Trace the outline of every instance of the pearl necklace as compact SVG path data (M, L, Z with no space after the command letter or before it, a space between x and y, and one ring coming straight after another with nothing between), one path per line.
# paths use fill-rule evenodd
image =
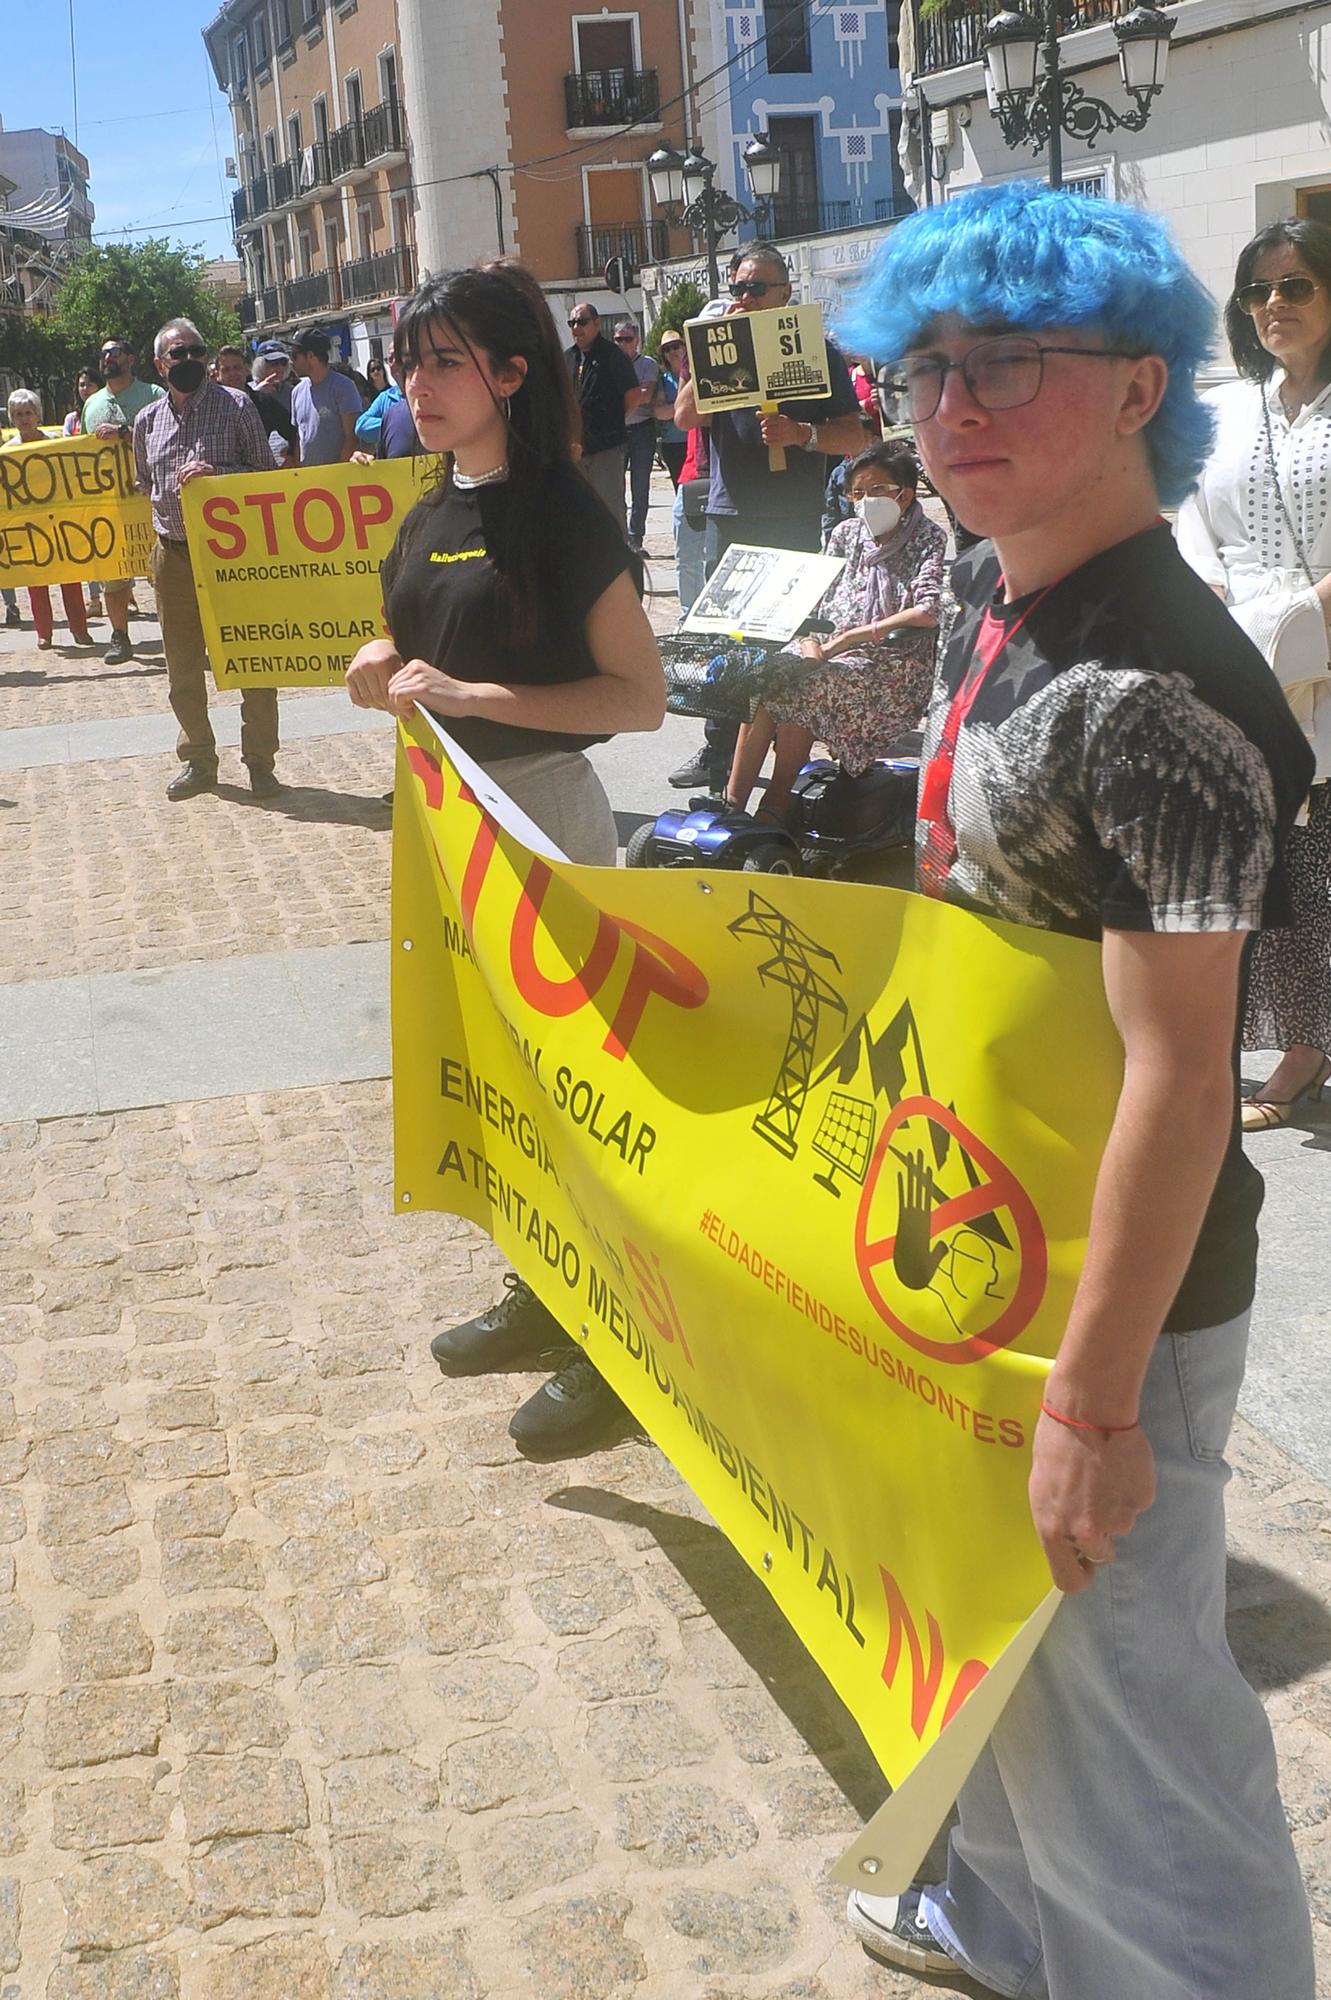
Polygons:
M477 474L466 474L455 465L453 469L453 484L458 490L465 491L501 482L508 478L509 468L506 461L497 466Z

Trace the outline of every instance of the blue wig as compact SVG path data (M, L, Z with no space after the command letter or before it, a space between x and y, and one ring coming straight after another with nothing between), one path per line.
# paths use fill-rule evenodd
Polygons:
M1195 376L1215 337L1215 305L1157 218L1130 207L1025 181L976 189L908 219L893 229L871 261L839 319L837 332L849 351L897 360L945 315L985 330L1091 326L1103 330L1113 344L1164 358L1170 381L1160 408L1144 434L1161 502L1176 505L1195 486L1210 447L1214 418L1196 394Z

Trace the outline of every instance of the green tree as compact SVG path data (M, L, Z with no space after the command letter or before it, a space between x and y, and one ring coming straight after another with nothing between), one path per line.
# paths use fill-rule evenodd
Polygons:
M60 422L73 402L73 382L80 362L74 349L63 337L53 332L46 318L17 310L0 313L0 387L27 387L39 392L43 401L43 422ZM0 422L7 421L3 414L3 398L0 394Z
M653 325L644 342L644 351L660 361L660 335L667 330L681 331L686 320L698 317L707 301L707 294L696 283L686 280L675 285L661 298Z
M135 346L138 374L152 380L152 344L159 327L176 316L193 320L211 348L240 339L238 317L206 283L200 249L157 239L135 244L91 245L72 262L57 294L50 324L51 334L82 359L94 360L100 343L107 335L119 335Z

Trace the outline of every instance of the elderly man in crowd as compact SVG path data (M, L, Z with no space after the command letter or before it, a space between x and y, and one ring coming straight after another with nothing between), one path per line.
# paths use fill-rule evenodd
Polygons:
M180 729L176 749L182 768L167 788L167 798L177 802L216 787L218 768L216 743L209 718L206 677L208 662L184 524L181 491L193 478L231 473L273 471L272 454L258 414L244 393L207 380L208 349L197 328L187 320L168 321L155 338L155 361L168 393L143 409L134 422L133 445L139 486L150 497L156 541L151 570L168 669L169 698ZM281 790L273 770L278 741L276 689L262 687L244 690L241 705L241 752L255 797L268 798Z
M568 323L574 342L564 351L582 421L580 468L619 522L624 525L624 483L628 417L642 406L643 396L636 371L625 351L603 336L598 309L586 301L574 305Z

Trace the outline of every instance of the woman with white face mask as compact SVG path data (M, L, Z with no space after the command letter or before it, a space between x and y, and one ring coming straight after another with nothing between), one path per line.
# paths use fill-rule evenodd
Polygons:
M777 669L751 722L741 730L726 790L728 801L745 807L768 749L775 738L774 773L755 816L780 823L788 816L792 784L816 740L823 742L851 775L858 775L921 721L932 689L935 636L944 584L946 532L926 517L916 498L918 469L910 451L893 443L872 444L853 461L846 483L855 512L832 531L825 553L846 558L845 570L819 606L818 616L835 626L830 636L805 638L798 646L803 661L826 662L826 672L811 674L803 664L784 679Z

